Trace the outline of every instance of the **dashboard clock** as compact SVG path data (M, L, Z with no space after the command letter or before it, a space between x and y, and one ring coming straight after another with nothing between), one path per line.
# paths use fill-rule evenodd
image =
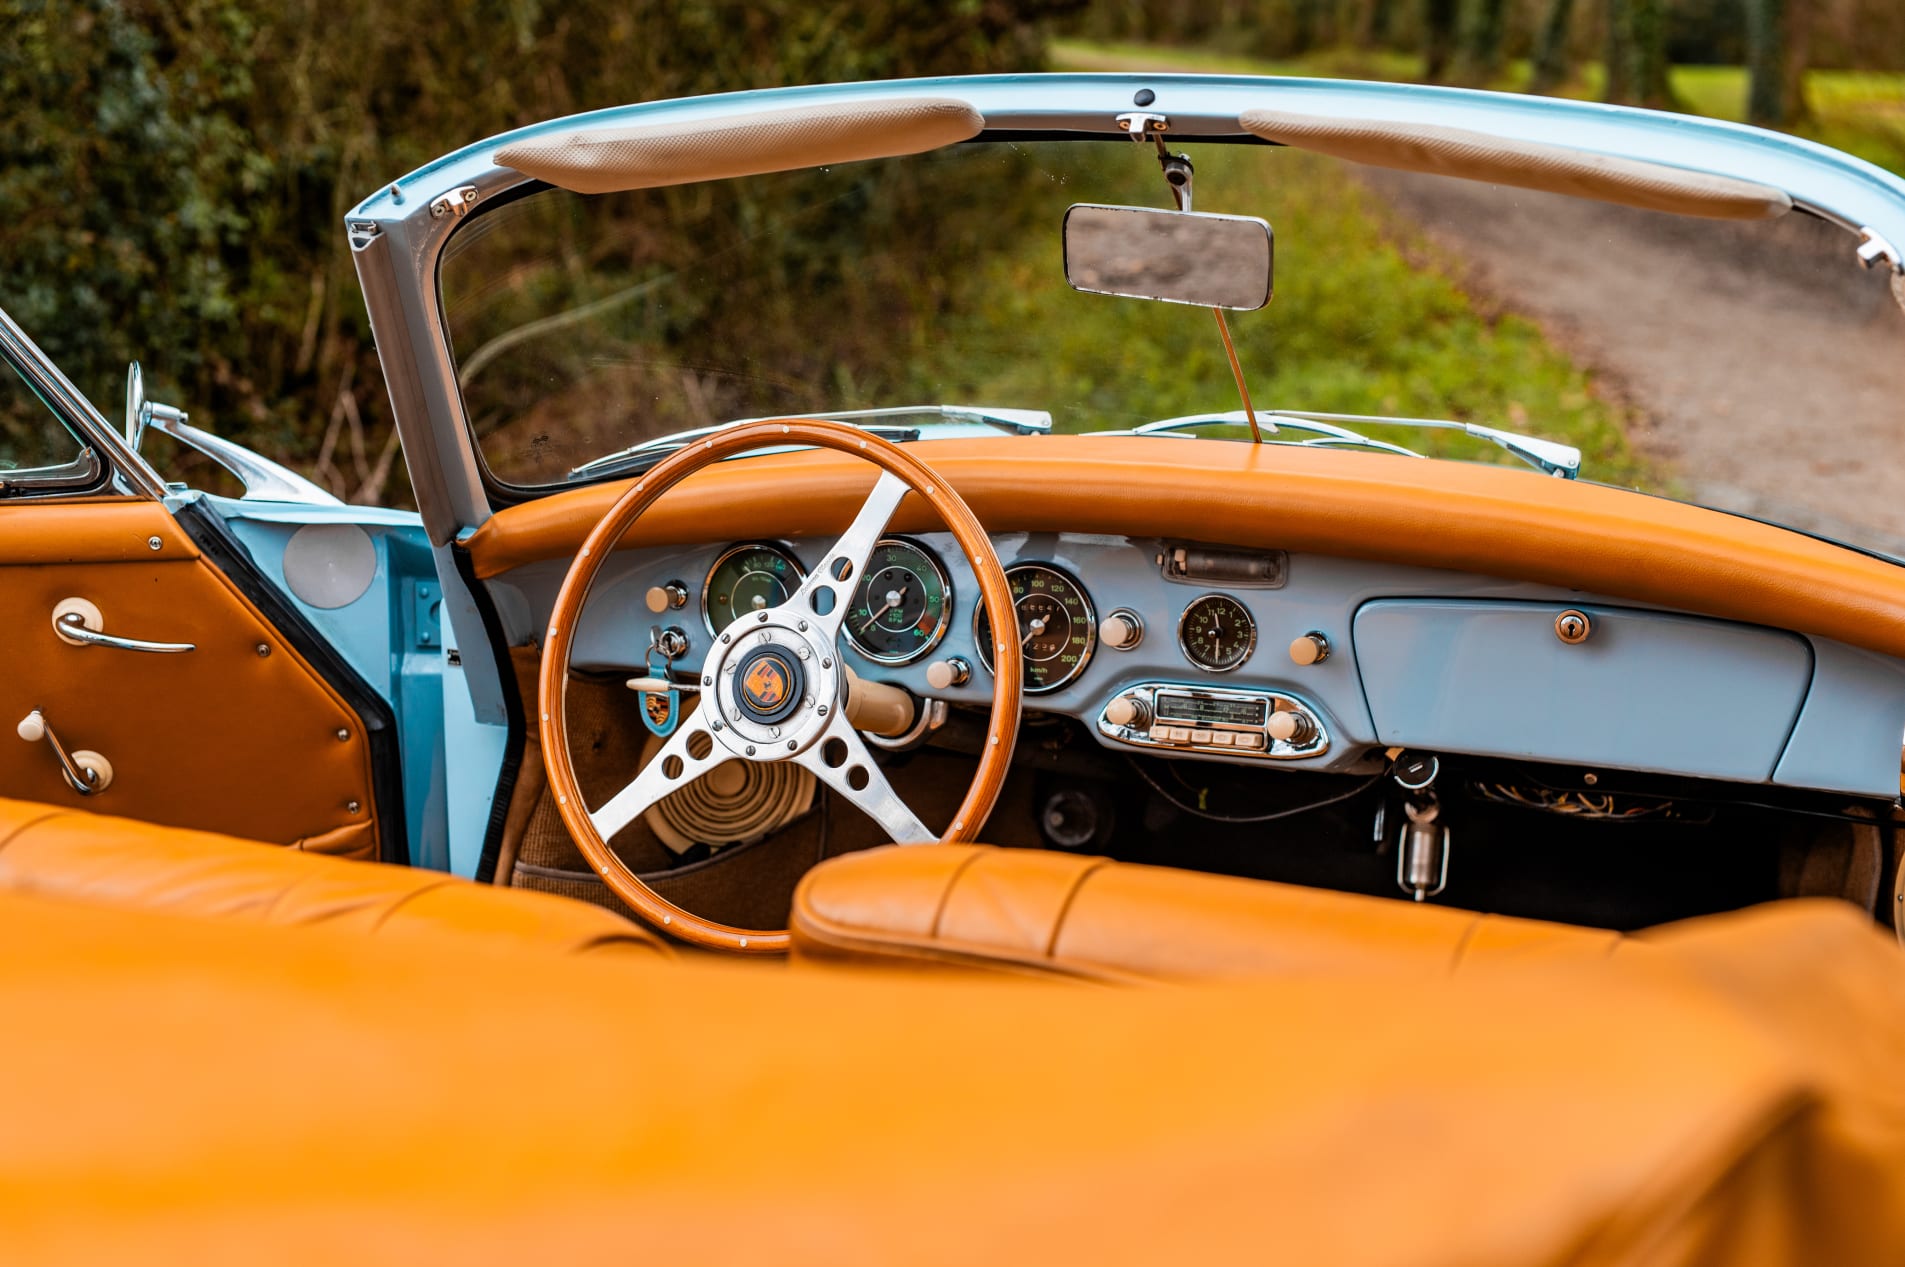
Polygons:
M1242 603L1226 594L1211 593L1193 600L1183 613L1178 626L1178 645L1193 664L1212 672L1221 673L1236 669L1249 659L1256 645L1257 631L1254 619Z
M950 621L952 590L943 568L929 551L906 539L885 538L876 543L844 620L844 631L854 648L869 659L886 664L907 664L929 653L943 637Z
M1023 663L1024 693L1035 694L1057 690L1076 679L1088 664L1096 639L1096 619L1088 594L1072 576L1046 564L1026 564L1007 569L1006 578L1013 597ZM981 601L974 618L978 653L989 672L993 669L991 624Z

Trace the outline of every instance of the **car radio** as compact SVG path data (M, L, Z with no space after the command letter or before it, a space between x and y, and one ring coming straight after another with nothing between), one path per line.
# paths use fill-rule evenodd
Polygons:
M1214 688L1148 681L1127 687L1104 707L1096 724L1100 735L1134 746L1220 755L1289 760L1319 756L1328 751L1329 738L1319 716L1303 701L1278 692L1231 688Z

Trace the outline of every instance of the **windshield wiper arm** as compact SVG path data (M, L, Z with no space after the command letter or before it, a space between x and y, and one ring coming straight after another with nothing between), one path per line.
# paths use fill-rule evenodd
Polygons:
M956 422L980 423L1020 435L1049 433L1052 423L1050 412L985 406L931 404L856 410L811 411L783 416L813 418L845 422L869 433L901 444L920 439L920 428L883 424L875 420L932 414ZM690 429L647 440L572 467L566 478L572 480L629 470L724 429L749 423L774 420L770 417L735 419L724 423Z
M1259 419L1274 418L1287 429L1310 432L1319 438L1295 443L1317 447L1367 447L1407 456L1425 456L1396 444L1366 436L1336 424L1349 423L1403 427L1424 430L1451 430L1495 444L1542 473L1566 479L1578 478L1581 456L1577 447L1478 424L1449 420L1285 410L1258 410ZM1167 434L1207 425L1247 425L1248 420L1240 410L1170 418L1135 428L1128 434Z

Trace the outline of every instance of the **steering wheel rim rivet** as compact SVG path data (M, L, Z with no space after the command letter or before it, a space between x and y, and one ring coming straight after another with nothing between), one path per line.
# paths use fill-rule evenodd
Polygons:
M823 704L817 710L818 715L823 717L828 715L828 706Z
M747 745L744 753L750 757L756 755L756 747L753 745Z

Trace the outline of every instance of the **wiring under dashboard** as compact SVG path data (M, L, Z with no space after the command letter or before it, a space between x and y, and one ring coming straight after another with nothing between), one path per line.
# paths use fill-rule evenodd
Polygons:
M1192 816L1209 821L1232 824L1259 824L1297 816L1352 800L1381 783L1391 773L1387 767L1346 791L1320 800L1259 815L1228 815L1216 813L1199 805L1187 804L1169 791L1136 760L1127 758L1128 764L1151 789L1173 807ZM1201 791L1187 787L1186 791Z

